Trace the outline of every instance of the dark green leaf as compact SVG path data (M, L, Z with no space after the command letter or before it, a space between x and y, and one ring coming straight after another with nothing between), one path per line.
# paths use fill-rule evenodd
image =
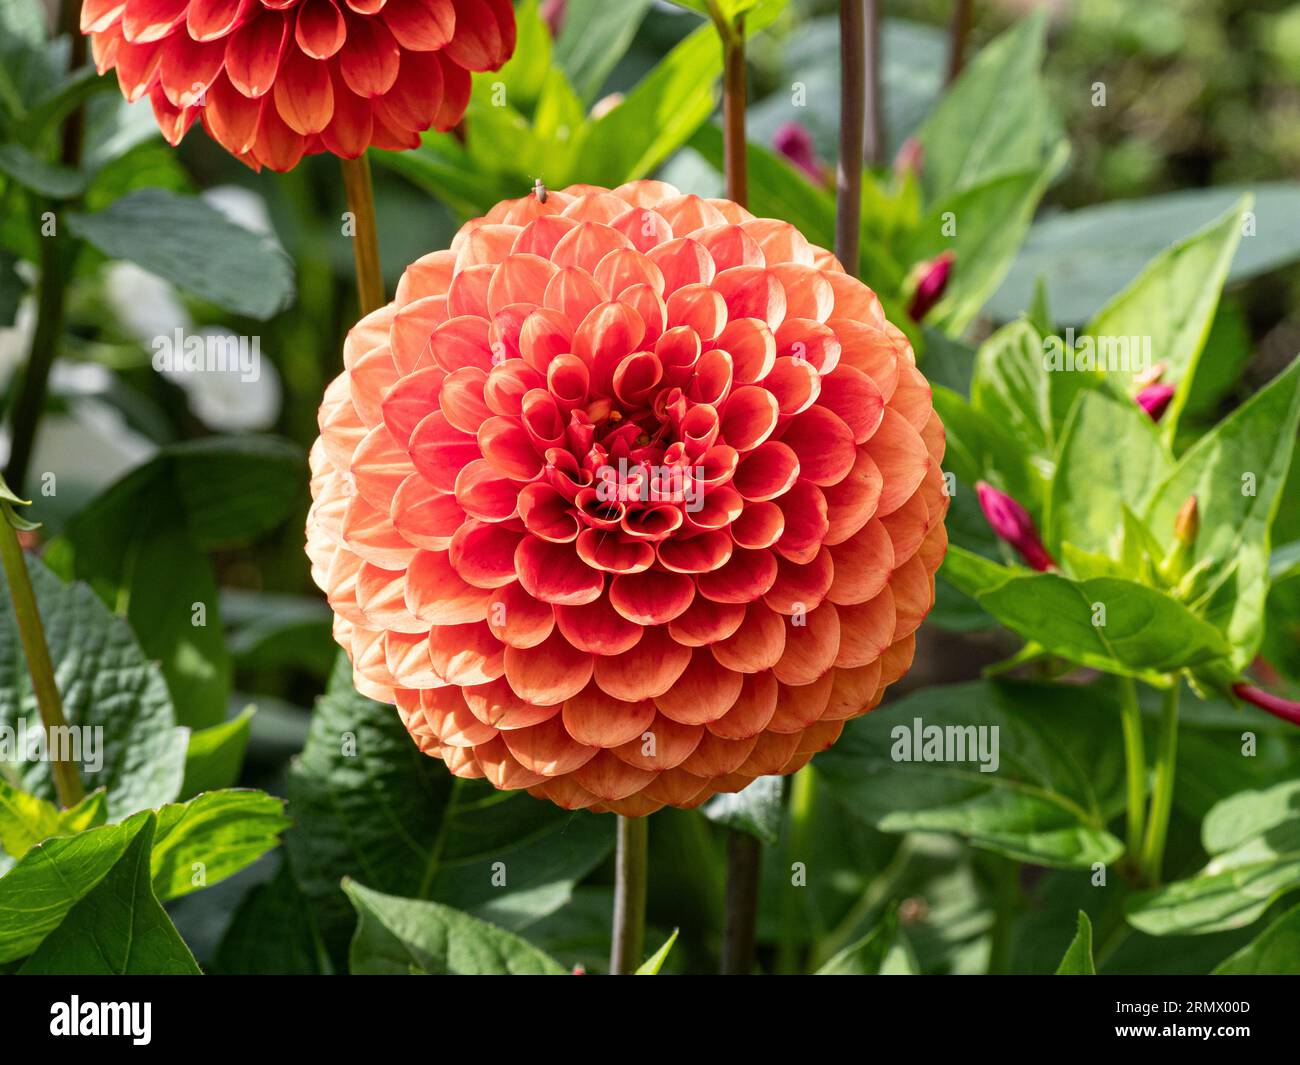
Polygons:
M1255 939L1222 963L1214 971L1214 975L1300 975L1300 905L1287 911Z
M747 832L765 843L774 844L777 840L783 815L784 778L776 776L759 777L738 793L718 793L701 807L705 816L716 823Z
M240 903L218 947L213 970L222 975L313 975L330 973L332 968L316 927L311 904L298 888L286 862L272 880L253 887Z
M596 98L611 72L628 49L650 5L650 0L629 0L613 5L604 0L568 0L565 6L564 21L555 44L555 61L564 71L581 99L589 104Z
M1092 925L1086 913L1080 909L1078 916L1078 927L1074 938L1071 942L1056 971L1056 975L1097 975L1092 954Z
M251 730L251 721L256 708L248 706L235 718L191 733L186 755L185 774L180 798L189 798L202 792L230 787L238 780Z
M891 908L883 920L864 937L841 950L820 968L815 975L916 975L920 971L916 958L899 925L896 908Z

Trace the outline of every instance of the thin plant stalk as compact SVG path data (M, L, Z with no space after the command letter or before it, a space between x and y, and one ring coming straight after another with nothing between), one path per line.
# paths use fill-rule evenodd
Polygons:
M807 863L808 856L809 835L816 797L817 780L811 765L806 765L793 775L790 782L790 795L787 813L787 865L797 861ZM781 932L777 958L777 971L782 974L798 974L803 958L803 945L807 938L805 917L809 911L804 903L805 893L791 886L784 897L781 915Z
M358 159L340 159L348 206L354 225L353 241L360 314L364 316L382 307L386 302L379 252L373 182L368 158L362 154Z
M946 83L950 85L960 74L964 67L966 54L973 18L973 0L955 0L949 31L949 44Z
M865 115L865 45L864 28L865 0L841 0L840 14L841 84L841 119L836 181L837 192L835 253L846 271L855 278L859 273L862 165Z
M1130 678L1121 678L1121 723L1125 755L1126 787L1127 857L1136 870L1141 858L1145 825L1146 771L1143 729L1135 682Z
M743 16L733 23L726 19L713 0L709 0L709 10L722 41L724 62L723 87L724 172L727 198L743 206L748 204L748 179L746 145L747 74Z
M721 972L725 975L750 975L754 970L758 905L759 876L761 863L761 844L756 837L735 828L728 831L728 863L721 962Z
M613 929L610 964L610 975L633 975L641 962L644 949L645 917L648 871L648 821L647 817L631 818L619 816L617 820Z
M74 806L84 798L84 788L74 764L65 758L68 745L57 738L68 736L68 728L40 616L17 530L12 523L12 512L8 501L0 504L0 560L3 565L22 645L45 733L53 780L59 803L64 809Z
M885 130L883 116L883 101L881 81L880 50L881 0L857 0L863 9L861 37L863 42L863 83L864 135L862 157L864 165L877 168L883 163L885 152Z
M1165 693L1161 711L1160 726L1155 764L1155 772L1142 857L1142 871L1145 882L1154 885L1160 882L1175 780L1180 686L1176 679Z

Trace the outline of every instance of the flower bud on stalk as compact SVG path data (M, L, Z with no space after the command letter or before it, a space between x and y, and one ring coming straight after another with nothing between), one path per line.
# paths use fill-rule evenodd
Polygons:
M982 510L994 532L1017 551L1028 565L1041 572L1055 570L1057 566L1040 539L1031 516L1016 500L981 480L976 486L977 495Z
M1276 717L1300 726L1300 702L1285 699L1243 682L1234 683L1232 690L1237 697L1262 709Z
M1177 514L1174 524L1174 539L1160 567L1162 575L1171 583L1177 583L1187 574L1191 562L1200 525L1198 504L1196 495L1190 495Z
M803 172L811 181L820 186L826 182L825 167L817 157L814 143L811 135L807 128L796 122L786 122L777 129L773 137L773 146L775 150Z
M924 147L917 138L908 138L900 147L893 163L893 170L896 179L902 181L907 175L913 175L919 177L924 163Z
M949 250L943 252L934 258L918 265L912 274L916 279L915 287L908 310L909 316L916 321L921 321L942 297L946 289L955 257L953 251Z
M1153 383L1143 388L1137 393L1135 400L1138 404L1154 422L1159 422L1169 405L1175 392L1175 386L1165 383Z

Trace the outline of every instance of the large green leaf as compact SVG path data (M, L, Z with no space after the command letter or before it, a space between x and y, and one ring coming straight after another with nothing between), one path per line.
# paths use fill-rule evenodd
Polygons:
M628 49L650 5L650 0L626 0L618 4L611 4L604 0L569 0L565 6L564 21L554 47L556 62L562 67L581 99L588 104L595 99L611 72Z
M232 312L263 320L272 317L291 303L294 290L293 271L287 256L272 238L245 230L202 201L158 189L143 189L118 199L100 212L69 214L67 221L72 231L111 258L127 259Z
M1015 319L1029 305L1037 278L1045 279L1057 322L1082 326L1175 240L1190 236L1220 217L1247 192L1255 197L1253 231L1241 241L1227 280L1242 281L1300 258L1300 183L1280 183L1180 190L1145 199L1118 201L1047 215L1034 225L1006 281L990 303L990 311L1001 320Z
M1260 791L1246 791L1225 799L1212 809L1203 823L1202 843L1212 859L1194 876L1133 897L1128 908L1128 923L1150 935L1201 934L1242 927L1256 921L1277 898L1300 887L1300 781L1291 780Z
M1219 630L1169 595L1133 581L1109 576L1075 581L1052 572L1019 575L977 596L981 605L1008 627L1047 650L1079 664L1113 673L1139 676L1159 684L1159 675L1206 663L1228 654L1228 646Z
M310 902L298 887L287 864L283 863L274 878L252 888L240 902L218 946L213 971L223 975L315 975L331 973L332 967L319 934Z
M1300 975L1300 905L1287 911L1250 943L1227 959L1214 970L1214 975Z
M1093 936L1091 923L1086 913L1080 909L1078 916L1078 925L1076 934L1066 951L1056 971L1056 975L1097 975L1092 954L1092 946Z
M924 690L849 723L837 745L814 760L816 768L853 813L886 832L953 832L977 846L1023 861L1052 866L1080 866L1112 861L1122 853L1122 844L1106 829L1107 822L1122 807L1123 771L1118 739L1119 708L1110 690L1097 684L1085 689L1063 686L979 682ZM923 730L934 727L967 745L965 753L954 746L949 753L968 756L963 760L901 760L919 718ZM986 746L996 733L997 770L982 773L971 751L983 726Z
M150 824L150 874L153 892L162 899L175 897L215 883L241 869L274 846L285 823L281 801L258 791L210 792L188 803L163 806L159 811L142 811L120 823L91 828L74 835L58 835L32 847L0 880L0 963L27 955L62 922L72 908L98 885L123 855L146 823Z
M1050 495L1045 540L1051 550L1066 540L1080 549L1117 556L1124 532L1124 507L1142 514L1153 490L1167 475L1173 460L1148 417L1135 403L1110 397L1101 392L1090 390L1081 393L1061 438Z
M896 908L891 908L881 922L861 939L845 947L818 969L816 975L916 975L920 971L916 957L899 925Z
M180 797L187 799L204 792L233 786L238 779L251 733L251 723L255 708L249 705L235 718L191 733L186 754L185 773Z
M1178 511L1190 496L1197 496L1201 528L1193 550L1192 564L1207 562L1209 581L1232 584L1208 609L1206 616L1223 630L1232 646L1232 665L1241 671L1253 660L1262 636L1264 609L1269 586L1270 532L1290 465L1300 418L1300 363L1300 358L1189 449L1154 494L1146 515L1148 526L1158 539L1170 538Z
M1246 195L1210 226L1163 251L1127 288L1108 303L1089 324L1086 333L1095 338L1129 338L1150 345L1150 365L1165 364L1164 380L1176 385L1176 391L1162 422L1165 438L1172 441L1183 408L1187 401L1230 265L1240 239L1244 213L1249 210L1252 200ZM1105 370L1119 391L1127 392L1133 378L1147 369L1142 364L1107 366Z
M420 975L564 975L567 971L554 959L515 934L447 906L428 901L391 896L370 889L350 879L344 881L343 888L355 908L359 922L350 949L350 969L355 974Z
M204 729L222 723L226 717L230 685L230 659L223 637L215 577L203 551L245 542L278 525L301 497L306 471L301 452L288 443L267 437L211 437L165 448L153 459L116 483L67 523L61 550L70 550L74 575L90 581L102 599L130 622L145 653L160 662L182 724Z
M105 788L109 818L115 819L145 808L159 806L177 797L183 778L186 732L177 728L163 673L144 656L125 620L112 615L85 584L64 585L41 561L29 557L28 565L68 723L80 740L83 781L91 788ZM0 580L0 725L12 728L40 729L40 717L22 649L6 584ZM23 790L52 799L55 795L48 761L11 760Z
M1037 169L1051 130L1050 110L1040 73L1044 51L1046 20L1041 11L1015 24L974 58L922 128L920 138L925 150L924 186L932 202L996 176L1015 170Z
M153 891L150 873L150 851L157 822L150 812L140 819L125 850L94 888L79 899L56 928L19 970L21 974L130 975L200 975L199 967Z
M613 844L613 819L583 812L569 813L520 792L497 792L485 783L452 778L441 762L421 754L404 729L395 709L356 694L346 659L341 655L327 695L318 702L307 744L291 771L288 792L295 828L287 836L294 874L319 911L323 936L337 957L352 927L352 916L338 885L343 876L363 877L377 888L407 898L434 899L517 930L566 903L574 884L604 858Z
M103 823L106 816L103 791L95 791L71 808L63 810L47 800L19 790L0 778L0 876L35 845L54 836L71 835Z

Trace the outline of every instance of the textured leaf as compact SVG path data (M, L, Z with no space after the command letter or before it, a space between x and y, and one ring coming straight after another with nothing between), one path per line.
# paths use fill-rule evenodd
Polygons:
M706 802L701 809L703 814L716 823L747 832L765 843L774 844L777 840L784 813L783 802L784 778L777 776L759 777L738 793L719 793Z
M33 846L54 836L74 834L103 823L106 814L103 791L93 792L73 807L63 811L43 798L20 791L0 779L0 876L5 872Z
M70 230L111 258L127 259L230 311L265 321L289 305L294 293L293 271L287 256L272 238L245 230L202 201L158 189L144 189L119 198L102 211L70 213L67 220Z
M76 902L57 929L50 934L19 971L23 974L128 975L200 975L200 968L151 889L150 852L157 820L151 813L143 815L123 853L94 888Z
M1081 909L1078 914L1078 927L1074 938L1071 942L1056 971L1056 975L1096 975L1092 949L1092 926L1087 914Z
M350 950L350 967L353 974L420 975L564 975L567 971L555 960L513 933L436 902L394 897L367 888L349 879L342 886L357 912L358 926Z
M223 975L314 975L331 973L332 967L316 927L312 907L295 882L286 862L271 880L253 887L243 898L230 921L216 952L214 971Z
M379 889L407 898L431 898L517 930L564 904L576 883L609 853L613 840L613 819L583 812L569 813L520 792L497 792L484 782L453 779L440 762L420 753L404 729L394 708L366 699L353 691L348 661L341 655L328 692L317 704L307 745L291 772L288 791L294 828L287 837L293 871L320 915L322 933L333 954L340 955L353 921L338 885L343 876L363 876Z
M815 759L814 766L851 812L885 832L954 832L980 847L1023 861L1052 866L1087 866L1096 861L1110 862L1122 853L1122 844L1106 830L1107 821L1123 806L1122 755L1118 740L1118 705L1106 688L980 682L926 689L848 723L838 744ZM894 750L912 738L918 718L923 727L953 728L967 746L960 761L894 760ZM998 766L994 772L980 772L972 727L997 728Z
M112 616L89 588L79 583L66 586L37 559L28 558L29 569L67 719L82 738L82 777L88 788L105 788L109 819L117 819L141 809L160 806L178 796L183 774L186 733L177 729L163 674L143 656L125 620ZM17 728L21 719L29 729L41 726L6 584L0 597L0 725ZM48 761L14 763L21 788L52 800L55 796ZM87 755L102 756L102 767L93 772L83 763Z

